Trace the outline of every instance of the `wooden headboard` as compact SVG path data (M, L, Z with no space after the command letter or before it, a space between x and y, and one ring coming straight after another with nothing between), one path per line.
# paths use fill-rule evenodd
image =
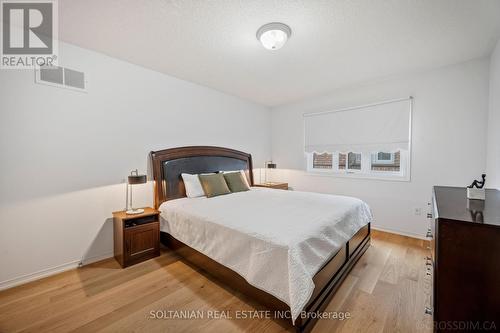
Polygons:
M221 171L244 170L251 186L253 186L252 159L251 155L243 152L227 148L207 146L192 146L184 147L174 148L151 152L151 157L153 178L155 182L155 208L158 208L163 202L174 199L186 197L184 184L181 175L183 173L195 174L216 172Z

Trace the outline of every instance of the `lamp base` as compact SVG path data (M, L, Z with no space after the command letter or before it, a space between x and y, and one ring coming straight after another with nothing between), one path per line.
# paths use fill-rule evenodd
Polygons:
M127 209L126 214L131 215L139 214L144 213L144 209L130 209L132 210L128 210Z

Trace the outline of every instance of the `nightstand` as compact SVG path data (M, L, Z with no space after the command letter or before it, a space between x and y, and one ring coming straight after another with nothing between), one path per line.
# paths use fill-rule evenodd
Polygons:
M146 207L143 213L134 215L125 214L125 211L113 212L114 228L114 257L120 264L124 268L155 257L160 256L160 248L159 211L152 208Z
M288 183L272 182L265 182L267 183L255 184L253 185L256 187L264 187L268 188L277 189L288 190Z

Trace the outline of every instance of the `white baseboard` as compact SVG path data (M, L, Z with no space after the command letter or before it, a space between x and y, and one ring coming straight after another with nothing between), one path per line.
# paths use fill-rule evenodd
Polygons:
M14 287L23 284L46 277L66 271L77 268L80 260L76 260L68 263L45 269L32 273L20 276L15 278L0 282L0 290L2 290Z
M77 268L81 265L79 264L85 265L89 264L112 257L113 257L113 253L108 253L100 255L94 256L81 260L77 260L50 268L45 269L32 273L20 276L15 278L0 282L0 290L4 290L43 278Z
M376 230L384 232L396 234L398 235L410 237L424 240L428 240L426 237L419 234L410 233L397 230L389 229L384 228L376 227L372 225L371 228L372 230Z
M108 252L110 253L107 253L90 257L84 258L81 260L81 264L83 265L87 265L96 262L113 257L114 255L114 253L112 252Z

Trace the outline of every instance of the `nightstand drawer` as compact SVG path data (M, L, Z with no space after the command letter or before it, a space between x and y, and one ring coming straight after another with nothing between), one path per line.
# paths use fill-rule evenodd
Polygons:
M124 220L124 228L128 228L133 227L140 225L141 225L154 222L158 222L158 216L156 215L152 215L150 216L146 216L138 218Z
M124 232L125 260L127 262L127 266L159 255L159 222L152 222L154 223L143 224L143 225L127 228Z

